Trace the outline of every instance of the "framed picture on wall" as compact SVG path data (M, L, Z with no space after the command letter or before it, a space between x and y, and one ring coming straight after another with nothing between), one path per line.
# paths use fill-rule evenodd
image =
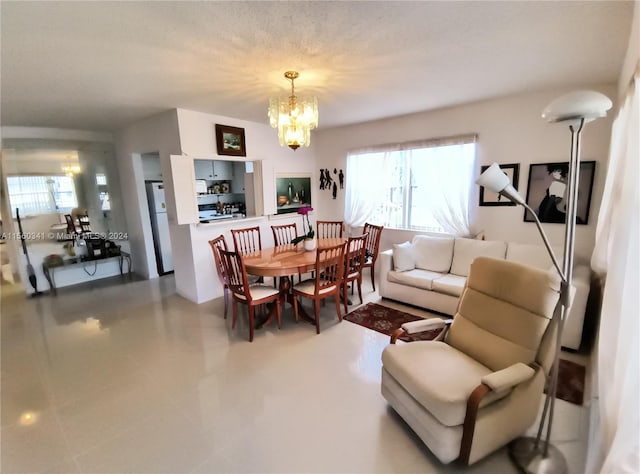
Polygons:
M311 175L295 175L290 174L282 175L278 174L276 177L276 204L277 214L296 213L300 207L311 206Z
M542 223L566 223L566 202L568 190L567 181L569 162L552 162L554 163L531 164L529 174L526 202L536 213ZM595 161L580 162L576 224L584 225L588 224L591 197L596 165ZM535 222L530 212L525 209L524 222Z
M217 150L217 154L221 155L242 156L246 156L245 134L243 128L215 124Z
M514 206L517 205L507 198L484 187L480 185L479 206ZM518 190L519 176L519 164L499 164L500 168L509 179L515 189ZM481 166L481 173L482 173L490 166Z

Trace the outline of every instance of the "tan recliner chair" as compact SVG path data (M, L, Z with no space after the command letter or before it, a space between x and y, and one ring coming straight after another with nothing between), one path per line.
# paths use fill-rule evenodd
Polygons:
M551 320L558 300L559 280L554 274L508 261L481 257L474 261L454 319L444 322L439 317L405 324L392 338L392 343L382 353L382 394L440 461L446 464L457 459L466 464L472 464L525 432L536 420L546 379L552 365L555 346L555 320ZM442 340L394 344L402 332L413 333L444 326L451 323Z

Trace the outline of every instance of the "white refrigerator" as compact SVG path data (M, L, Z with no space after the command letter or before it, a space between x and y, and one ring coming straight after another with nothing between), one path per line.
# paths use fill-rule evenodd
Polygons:
M161 275L173 271L173 265L171 245L168 220L166 209L165 194L163 182L147 182L146 185L149 210L151 220L152 232L158 272Z

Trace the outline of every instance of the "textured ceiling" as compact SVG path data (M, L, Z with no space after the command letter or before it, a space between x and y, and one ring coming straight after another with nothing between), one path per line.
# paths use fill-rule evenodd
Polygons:
M521 92L615 82L620 71L628 40L633 2L118 2L1 2L1 125L57 127L107 131L170 108L184 108L265 123L268 97L286 93L288 85L282 73L290 68L301 72L296 84L297 94L318 96L321 127L354 123Z

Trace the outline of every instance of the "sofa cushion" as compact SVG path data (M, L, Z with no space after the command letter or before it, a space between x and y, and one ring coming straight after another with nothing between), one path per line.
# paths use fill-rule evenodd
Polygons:
M509 242L507 246L506 257L507 260L545 270L552 268L553 263L544 245L538 245ZM555 246L551 247L555 254L559 264L562 265L563 249Z
M424 235L416 235L412 241L415 250L416 268L444 273L448 273L451 267L451 261L453 256L454 242L454 237L436 237Z
M432 288L435 291L454 296L461 296L465 286L466 282L466 277L450 274L439 277L433 281Z
M393 244L393 256L394 270L397 272L402 272L414 269L415 267L415 253L413 245L408 241L400 244Z
M450 273L462 276L468 276L471 264L475 258L482 256L500 259L505 259L506 253L506 243L502 241L490 241L462 238L456 238L454 245L454 253Z
M480 383L482 377L491 373L491 370L446 343L433 341L417 341L406 344L388 345L382 353L382 362L386 371L395 378L410 395L431 414L446 426L456 426L463 423L466 412L467 399L471 393ZM506 395L510 391L504 391L500 393L491 392L481 401L482 407Z
M415 269L404 272L400 272L392 271L388 272L387 277L388 281L427 290L432 290L433 288L432 282L437 279L443 276L443 274L419 269Z

